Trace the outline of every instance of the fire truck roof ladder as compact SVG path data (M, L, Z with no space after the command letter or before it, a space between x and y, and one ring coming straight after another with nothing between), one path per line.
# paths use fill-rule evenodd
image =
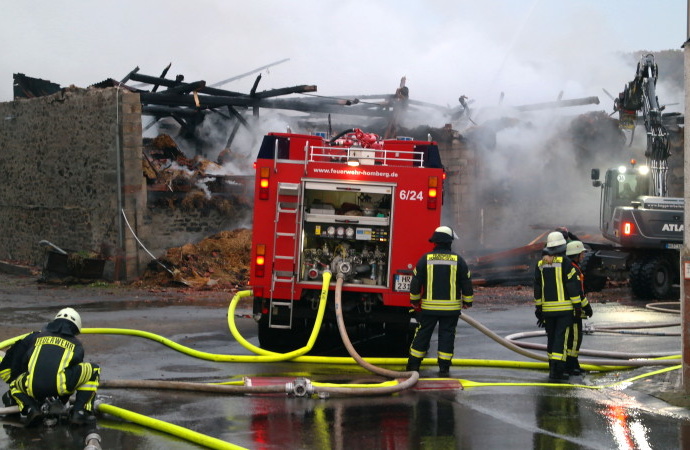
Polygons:
M279 182L277 188L276 212L274 234L272 281L270 296L270 303L269 328L291 328L296 277L296 259L300 218L300 199L301 187L299 183L291 183ZM273 299L274 294L277 283L290 283L290 301ZM291 248L291 254L281 253L286 251Z

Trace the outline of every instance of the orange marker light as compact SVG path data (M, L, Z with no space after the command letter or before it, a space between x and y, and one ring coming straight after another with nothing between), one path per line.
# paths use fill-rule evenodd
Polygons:
M628 236L634 234L634 225L630 222L624 222L622 226L622 231L623 235Z

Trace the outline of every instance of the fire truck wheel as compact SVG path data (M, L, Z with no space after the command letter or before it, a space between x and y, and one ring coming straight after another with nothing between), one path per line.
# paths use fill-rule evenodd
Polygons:
M651 256L651 257L639 259L632 264L630 272L630 283L634 295L641 299L664 299L669 298L672 294L673 271L669 260L662 256Z

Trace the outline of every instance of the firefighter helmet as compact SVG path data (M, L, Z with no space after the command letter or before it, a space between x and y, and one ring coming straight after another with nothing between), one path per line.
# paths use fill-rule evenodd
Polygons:
M554 255L563 253L566 249L566 241L563 235L560 231L555 231L550 233L547 237L547 241L546 245L545 252L550 255Z
M585 247L581 241L572 241L567 243L566 250L566 255L568 256L572 256L581 254L581 253L586 251Z
M82 326L81 318L78 312L72 308L68 307L63 309L59 311L55 317L55 319L65 319L75 324L79 332L81 332Z
M441 226L436 228L434 232L430 238L429 237L429 242L436 243L448 243L452 242L456 238L458 238L457 234L453 230L453 229L447 226Z

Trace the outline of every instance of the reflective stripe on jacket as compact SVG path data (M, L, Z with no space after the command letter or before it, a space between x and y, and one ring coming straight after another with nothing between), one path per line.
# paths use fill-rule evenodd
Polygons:
M557 312L573 310L574 306L580 306L581 301L580 292L580 281L577 270L570 259L564 256L553 256L545 255L537 264L535 269L534 292L535 304L542 307L543 312Z
M415 267L412 281L410 287L410 301L421 301L421 308L426 311L455 313L461 311L463 303L471 304L473 300L473 291L471 281L471 274L467 265L463 258L449 249L436 247L433 251L422 256Z

